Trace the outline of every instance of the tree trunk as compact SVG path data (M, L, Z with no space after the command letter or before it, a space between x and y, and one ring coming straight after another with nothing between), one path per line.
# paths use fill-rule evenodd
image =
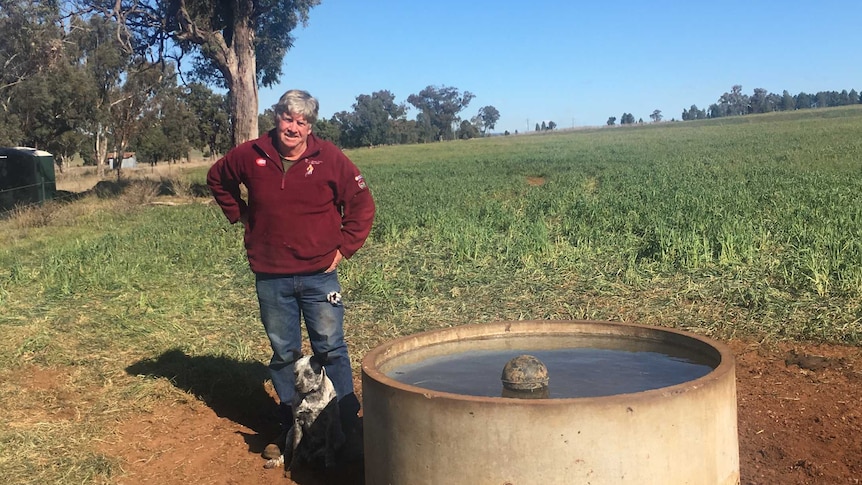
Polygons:
M107 147L108 143L103 124L99 122L96 129L96 133L94 137L94 155L97 166L97 175L100 180L104 178L105 174L105 163L107 159Z
M254 42L255 34L252 26L243 24L236 27L232 48L236 62L229 66L230 74L228 78L229 97L232 109L232 122L233 142L235 146L247 141L258 137L258 91L256 77L256 58L254 50Z
M225 32L210 30L205 20L202 25L196 25L196 20L189 14L185 0L179 0L175 13L179 28L176 36L178 40L197 44L205 48L206 54L223 75L229 94L232 140L235 146L258 136L258 90L256 76L255 31L253 26L256 0L236 0L229 2L233 21L232 28Z
M116 143L116 149L114 159L114 164L116 172L117 179L118 183L121 179L122 173L122 164L125 157L124 156L127 145L126 135L124 133Z

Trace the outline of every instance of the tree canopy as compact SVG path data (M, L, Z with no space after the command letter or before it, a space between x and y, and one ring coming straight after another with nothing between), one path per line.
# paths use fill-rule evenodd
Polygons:
M500 114L498 110L493 106L488 105L479 109L478 117L481 122L482 129L482 133L485 133L486 131L493 130L497 122L500 118Z
M84 10L100 12L103 16L113 18L127 30L128 45L138 53L157 53L159 61L173 59L182 73L188 73L193 78L228 90L234 145L258 136L258 85L269 86L277 83L281 75L284 56L293 44L292 29L308 22L310 9L319 4L321 0L77 0ZM183 60L187 55L191 60L191 68L187 70Z
M460 92L457 88L444 86L437 87L429 85L417 94L412 94L406 100L421 112L421 122L430 128L435 140L450 140L454 138L454 132L453 125L460 120L458 114L468 106L470 102L475 96L468 91Z

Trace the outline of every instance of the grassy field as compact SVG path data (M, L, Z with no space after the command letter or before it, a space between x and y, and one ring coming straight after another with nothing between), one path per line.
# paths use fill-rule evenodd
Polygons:
M681 328L718 338L790 339L861 344L862 333L862 109L855 107L689 122L503 137L434 144L357 150L347 153L362 169L377 200L378 216L366 246L340 268L348 309L346 325L356 367L367 350L393 337L435 328L489 321L545 318L621 320ZM98 443L125 416L175 402L201 398L225 385L241 395L249 373L259 373L269 355L237 226L229 226L217 207L189 194L205 178L203 167L168 180L178 205L158 205L159 183L133 183L113 195L90 193L76 200L18 212L0 222L0 343L0 474L17 483L110 482L123 472L120 463ZM174 355L199 357L208 364L189 370L177 358L175 374L167 379L141 372L149 361ZM21 381L35 371L62 382L61 393ZM194 397L170 384L170 378L204 382ZM239 375L225 375L218 366L223 358L249 366L231 366Z

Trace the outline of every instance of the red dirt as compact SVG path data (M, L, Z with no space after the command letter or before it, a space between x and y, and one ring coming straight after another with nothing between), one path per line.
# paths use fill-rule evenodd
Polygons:
M742 484L752 485L835 484L862 484L862 349L856 347L789 343L762 345L755 342L731 341L729 345L737 357L739 433ZM121 435L103 451L122 460L125 474L116 481L123 484L156 483L161 485L182 484L361 484L363 479L362 465L354 465L338 473L320 474L307 471L285 479L282 469L265 470L260 454L276 425L269 415L275 407L257 412L238 406L207 406L198 400L134 416L120 426Z

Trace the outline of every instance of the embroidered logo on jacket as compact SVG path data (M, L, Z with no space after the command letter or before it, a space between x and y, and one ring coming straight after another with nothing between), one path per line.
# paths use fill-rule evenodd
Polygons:
M263 158L257 158L255 162L258 166L262 167L266 166L267 161Z
M314 168L314 167L310 162L307 166L305 173L306 178L307 177L313 174Z
M364 190L367 186L363 176L360 174L355 177L355 181L357 182L359 188Z

